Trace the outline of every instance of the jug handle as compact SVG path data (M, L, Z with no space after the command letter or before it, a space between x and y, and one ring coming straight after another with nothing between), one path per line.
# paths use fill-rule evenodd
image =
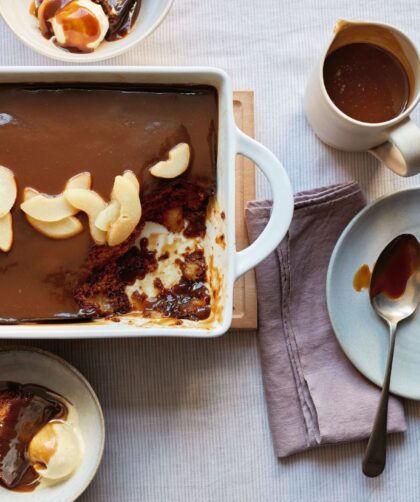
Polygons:
M420 129L409 117L388 132L388 141L368 151L389 168L397 174L401 176L407 177L415 175L420 172Z

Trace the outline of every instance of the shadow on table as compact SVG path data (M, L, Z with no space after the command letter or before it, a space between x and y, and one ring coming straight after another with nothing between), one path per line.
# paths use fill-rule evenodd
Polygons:
M392 434L388 436L387 461L386 469L382 475L376 478L367 478L362 473L361 465L366 446L367 440L337 445L325 445L278 461L279 468L284 469L291 474L297 476L301 473L314 472L319 480L323 476L330 481L334 480L341 485L349 484L349 491L352 486L358 489L363 486L366 491L366 500L375 493L375 500L386 500L390 490L400 485L403 480L410 476L411 465L415 465L418 461L418 441L420 418L420 402L406 401L405 406L408 430L404 433ZM314 489L314 500L320 495L321 487ZM349 495L352 491L347 492L343 489L343 494ZM343 498L347 501L351 499Z
M366 193L375 193L378 186L384 184L384 179L395 176L368 152L346 152L330 147L317 138L299 109L299 112L289 115L287 123L287 129L282 137L281 157L286 166L295 166L291 173L292 181L296 182L299 187L313 188L317 186L324 186L350 180L357 180ZM307 143L308 136L314 137L314 141Z
M227 335L214 339L182 339L160 338L92 340L5 341L1 345L35 346L54 353L64 358L84 374L95 389L103 408L106 423L107 439L104 459L97 477L81 500L99 500L106 502L127 482L126 476L138 478L130 480L136 493L142 493L143 488L137 484L147 479L147 472L162 461L162 456L170 463L169 453L174 444L183 444L189 441L212 423L210 418L216 415L215 424L220 421L223 427L223 409L231 405L229 390L232 386L244 392L250 391L247 368L251 365L259 365L254 332L231 332ZM138 455L138 465L123 466L127 460L126 455ZM189 439L187 423L194 428ZM147 458L143 458L138 449L147 452ZM117 468L119 475L115 479Z
M230 332L229 335L214 339L156 338L93 340L34 340L0 341L0 345L33 346L52 352L62 357L72 364L84 374L93 386L104 406L118 406L121 402L130 407L149 405L156 407L180 407L185 400L190 407L193 401L197 406L209 399L209 395L195 394L195 389L202 387L204 381L209 392L213 391L208 382L217 366L228 364L233 372L239 361L232 357L232 349L244 348L255 345L255 335L250 333L240 333Z

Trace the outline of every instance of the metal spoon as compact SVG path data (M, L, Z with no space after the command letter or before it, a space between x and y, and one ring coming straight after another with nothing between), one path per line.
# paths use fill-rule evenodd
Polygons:
M416 238L410 234L405 234L397 237L387 245L380 255L373 269L369 292L371 304L376 313L388 323L390 335L390 341L385 376L380 399L372 431L362 463L363 472L366 476L375 477L383 472L386 461L386 445L388 405L389 391L392 367L397 327L398 323L412 315L418 306L418 295L416 277L418 270L418 262L419 244ZM390 295L381 289L384 285L384 278L391 284L398 280L403 282L399 285L402 293L397 297ZM402 266L398 266L396 259L398 253L412 260L413 271ZM407 255L401 254L404 246L410 251Z

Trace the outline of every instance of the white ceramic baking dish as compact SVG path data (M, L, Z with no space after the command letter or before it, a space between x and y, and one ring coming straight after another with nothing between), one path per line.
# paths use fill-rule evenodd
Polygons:
M212 265L210 272L210 283L217 289L212 317L208 320L199 322L185 321L179 327L175 322L164 319L145 320L133 315L120 316L120 322L100 320L91 323L0 326L0 338L91 338L133 336L175 336L208 337L221 335L229 329L232 319L234 281L262 261L278 244L287 232L293 214L293 198L291 185L285 170L277 158L261 144L242 133L235 125L233 111L233 93L230 78L220 69L201 67L181 68L171 67L2 67L0 71L0 83L91 83L182 84L201 84L214 86L218 90L219 117L217 175L217 203L209 218L205 248L207 259L212 255ZM237 252L235 248L235 158L239 153L252 160L265 174L271 186L273 197L273 207L271 217L265 229L257 240L245 250ZM216 232L224 232L226 244L223 248L214 244ZM224 219L220 217L222 211L225 215Z

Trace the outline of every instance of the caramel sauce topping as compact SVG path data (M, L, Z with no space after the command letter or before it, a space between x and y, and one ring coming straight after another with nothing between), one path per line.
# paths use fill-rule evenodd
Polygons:
M30 5L30 9L29 10L31 15L36 16L37 10L38 8L36 3L35 0L33 0Z
M66 43L62 44L64 47L75 48L82 52L88 52L94 50L89 48L89 44L96 41L100 35L101 31L99 22L95 15L87 8L80 6L76 3L72 2L58 12L55 17L58 24L61 24L66 37Z
M31 442L29 448L29 455L35 465L33 466L43 470L57 451L57 437L54 431L53 426L54 422L48 422L37 434L38 441Z
M37 15L38 20L40 29L43 36L50 39L53 34L49 20L61 9L71 2L73 0L44 0L37 8L35 3L31 5L31 12L34 11L34 14Z
M142 4L141 0L94 0L94 2L101 5L109 21L109 29L106 35L106 41L114 41L124 38L128 33L137 19ZM49 39L53 34L49 20L61 9L74 0L33 0L29 9L30 14L38 18L41 33L45 37ZM87 32L84 30L89 30L89 34L94 29L93 22L87 20L87 25L81 26L83 34ZM80 25L86 22L80 20L76 22ZM89 52L92 50L88 48L85 52ZM79 19L88 15L79 16ZM70 44L67 48L72 50Z
M15 382L0 382L0 484L8 489L18 491L32 491L39 483L39 476L29 461L28 450L31 440L45 425L53 419L67 419L68 410L65 404L58 396L47 389L38 385L30 384L23 385Z

